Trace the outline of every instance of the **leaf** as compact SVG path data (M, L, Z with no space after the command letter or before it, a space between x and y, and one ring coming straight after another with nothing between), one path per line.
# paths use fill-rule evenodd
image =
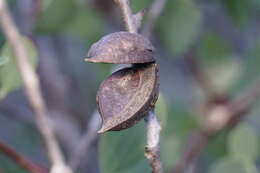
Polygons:
M166 126L168 117L168 109L167 104L165 98L162 93L159 93L158 101L156 103L155 109L155 113L158 118L160 122L161 127L163 130Z
M217 159L222 158L227 155L227 133L228 132L224 131L219 134L213 139L212 140L208 145L207 148L207 152L205 154L213 160L219 160Z
M257 4L254 0L249 0L245 1L241 0L237 1L238 0L222 0L223 3L225 8L226 8L228 15L233 19L235 23L239 25L244 24L245 24L250 21L250 18L252 18L255 12L256 14L258 9L259 11L259 7L257 8L255 8Z
M0 166L0 172L2 172L2 171L6 173L27 173L27 171L19 167L15 162L11 160L7 157L3 155L0 152L0 161L1 159Z
M223 63L228 59L229 59L232 52L231 49L231 45L225 39L221 38L221 36L213 32L208 32L203 35L203 39L201 40L201 44L198 49L199 55L199 57L204 64L205 62L205 65L211 65L216 64Z
M243 74L242 74L238 83L235 88L234 92L241 90L241 89L246 87L251 83L256 80L257 80L260 74L260 56L259 58L260 52L260 37L258 37L257 39L256 37L256 42L254 46L250 51L249 56L248 54L245 58L244 67Z
M0 66L1 66L8 63L9 59L7 56L1 55L0 58Z
M238 60L234 59L228 59L230 60L226 60L225 63L218 63L214 65L206 67L206 71L208 75L211 80L212 84L216 91L220 92L218 93L223 93L229 90L238 80L241 76L242 72L242 66L240 62Z
M57 32L64 29L64 28L68 23L69 21L73 20L73 17L75 17L75 12L77 9L76 4L74 0L54 0L45 3L46 8L40 17L36 25L36 31L50 33Z
M164 16L164 20L161 20L160 28L162 31L162 35L168 49L175 55L179 55L185 52L196 38L200 30L200 29L202 22L202 15L200 10L199 9L192 0L177 0L175 1L169 1L166 5L165 14L161 14Z
M182 142L179 137L173 134L168 136L162 134L160 146L161 152L161 158L163 165L163 166L167 173L168 172L170 171L172 167L179 159L183 148L182 147Z
M249 126L249 125L244 123L244 124L239 125L236 129L233 130L229 136L228 142L229 148L229 152L231 157L242 160L255 160L258 154L258 145L259 147L258 139L256 131Z
M175 134L179 137L182 138L186 138L189 133L198 127L198 120L197 120L195 115L192 114L183 108L177 107L173 105L172 104L169 111L169 115L168 117L166 126L165 131L166 135L170 135Z
M97 12L96 10L89 8L86 7L82 8L78 8L76 12L75 13L75 18L73 18L73 20L68 21L68 23L65 28L64 28L67 33L75 35L81 38L85 38L90 41L94 41L98 39L101 35L103 32L105 27L104 24L105 22Z
M150 0L141 0L143 1L137 0L131 0L131 4L130 2L131 7L135 13L136 12L140 10L140 9L149 8L149 5L153 2Z
M238 80L241 76L243 71L241 62L232 53L230 44L225 40L215 33L211 32L205 34L203 40L202 38L201 44L198 51L199 53L199 57L201 60L208 76L210 80L211 79L214 89L220 93L222 93L228 91Z
M146 140L145 134L145 130L144 123L138 123L137 125L129 129L123 131L117 132L109 132L101 136L99 147L99 154L100 158L101 172L108 173L137 173L141 172L144 173L148 173L149 169L148 164L144 156L145 138Z
M160 120L162 120L162 127L160 144L161 146L161 156L164 168L166 172L169 172L174 164L175 164L180 157L182 152L184 148L184 143L186 143L187 135L191 133L191 132L196 126L196 122L194 118L194 117L187 112L185 112L174 106L169 106L167 109L167 114L158 113ZM158 105L156 106L160 105L160 99ZM164 104L168 104L165 101ZM160 116L165 115L162 117Z
M2 48L5 42L5 38L3 34L3 33L0 32L0 50Z
M8 62L3 66L0 67L0 99L4 97L10 92L20 87L21 85L21 79L15 62L15 58L13 54L9 45L9 44L6 43L2 49L0 53L0 57L4 57L8 58ZM38 58L37 55L35 48L30 40L24 38L23 41L27 50L29 57L28 57L31 64L35 67L37 63Z
M219 160L215 162L214 163L211 167L209 173L246 173L246 169L245 168L241 162L233 159L228 158L224 158L226 159Z

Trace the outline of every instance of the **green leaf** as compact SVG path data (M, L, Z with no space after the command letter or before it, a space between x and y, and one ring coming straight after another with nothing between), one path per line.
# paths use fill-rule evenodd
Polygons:
M0 66L1 66L8 63L9 59L7 56L1 55L0 56Z
M10 44L5 44L0 53L0 57L4 57L8 58L8 62L4 65L0 67L0 99L4 97L10 92L20 87L21 85L21 79L15 62L15 58L13 54L9 45ZM25 38L24 39L23 41L26 48L27 48L27 52L29 56L28 58L29 58L30 63L34 66L36 66L38 58L37 59L37 54L35 48L30 40L29 40Z
M5 173L27 173L27 171L19 167L15 162L11 160L8 157L4 156L1 152L0 155L0 161L1 159L0 165L0 169L1 167L0 171L3 171Z
M145 138L146 140L145 134L145 130L144 123L139 122L138 124L133 127L129 129L117 132L109 132L101 136L99 147L99 154L100 158L101 172L108 173L137 173L141 172L144 173L148 173L149 169L148 164L144 156Z
M213 139L211 141L207 147L207 152L205 154L213 160L219 160L217 159L222 158L227 155L227 131L223 131L223 132L219 134Z
M198 120L197 120L195 115L191 114L191 113L184 109L179 107L179 108L173 105L171 105L171 110L169 111L169 115L167 121L167 123L165 127L165 134L171 136L172 134L176 134L178 137L182 138L186 138L188 134L190 134L194 129L198 127Z
M217 91L220 93L224 93L230 89L235 85L238 80L241 76L243 71L242 68L242 64L236 59L229 59L224 62L226 63L217 63L213 65L209 66L205 66L207 67L205 68L208 75L211 80L212 84L216 91Z
M228 142L229 146L229 148L230 156L241 160L255 160L258 154L258 148L259 144L258 141L258 137L256 131L249 126L249 125L244 123L244 124L239 125L236 129L233 130L229 136Z
M168 117L168 110L166 101L162 93L161 94L160 92L159 97L156 103L155 109L155 113L159 120L162 128L163 130L166 126Z
M199 54L199 59L200 57L201 61L207 65L209 65L223 63L228 59L229 59L232 52L231 50L231 46L225 39L221 38L221 36L213 32L208 32L203 35L203 40L202 38L201 43L198 50Z
M162 127L160 144L161 146L161 156L163 163L164 168L166 172L170 172L170 171L172 167L177 161L180 157L182 151L187 138L187 135L191 133L194 128L197 127L197 122L193 116L187 112L184 112L187 110L180 110L180 107L176 107L172 105L167 107L168 106L166 105L167 109L167 114L166 114L164 119L160 118L160 112L158 115L160 119L162 122ZM156 105L158 105L162 104L159 99L159 104ZM165 100L164 104L167 104Z
M42 14L42 15L38 21L36 27L36 31L48 33L57 32L63 30L66 25L69 21L73 20L73 17L75 17L75 12L77 11L77 7L75 1L73 0L54 0L50 1L47 1L45 4L46 8Z
M101 34L105 27L104 26L104 22L97 12L94 10L90 8L78 8L74 15L75 15L75 18L73 20L69 21L65 29L66 32L74 34L80 37L81 38L87 38L88 40L97 41L100 36L101 38Z
M211 167L209 173L246 173L246 169L245 168L241 162L233 159L227 158L225 159L219 160L215 162L214 163Z
M141 0L143 1L137 0L131 0L131 1L130 5L131 3L131 8L132 8L134 12L136 12L140 10L145 8L149 8L151 4L153 1L151 0Z
M260 37L258 37L257 39L256 37L256 42L254 46L250 51L249 55L245 58L243 75L241 77L238 84L237 85L235 89L240 89L246 87L255 80L259 77L260 73Z
M205 69L206 73L211 80L214 89L220 93L226 92L230 90L232 86L234 86L238 80L241 76L243 71L241 62L237 59L240 59L236 57L232 53L230 44L225 40L222 38L217 34L213 32L207 32L209 33L205 33L204 37L202 40L198 50L199 54L199 57L202 62Z
M228 15L231 16L235 23L239 25L244 24L246 24L249 20L254 14L255 11L255 13L257 12L257 8L256 8L254 0L246 0L248 1L240 0L222 0L223 3L225 8L226 8Z
M0 49L1 49L5 42L5 38L3 34L3 33L0 32Z
M182 149L183 149L182 142L179 137L174 135L175 134L169 135L165 135L163 132L164 128L162 131L160 146L161 152L161 158L165 172L170 172L171 169L173 165L175 165L179 159L181 155Z
M200 30L200 29L202 22L202 16L201 12L197 6L195 4L193 0L178 0L174 1L169 1L166 7L164 15L163 13L164 19L160 21L160 28L162 31L162 35L168 49L175 55L179 55L185 52L196 38Z

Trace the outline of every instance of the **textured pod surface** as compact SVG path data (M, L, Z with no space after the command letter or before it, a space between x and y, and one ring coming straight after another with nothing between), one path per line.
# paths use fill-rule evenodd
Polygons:
M116 131L128 128L132 126L147 114L153 108L158 97L158 90L159 86L158 75L158 69L157 64L147 64L134 67L122 69L114 73L103 82L100 87L98 92L97 99L99 111L101 115L103 122L102 126L98 133L109 131Z
M148 39L139 34L132 33L126 32L117 32L105 36L99 40L99 41L92 45L87 56L90 57L85 60L87 61L97 63L106 63L125 64L146 63L153 62L155 61L154 54L154 48Z

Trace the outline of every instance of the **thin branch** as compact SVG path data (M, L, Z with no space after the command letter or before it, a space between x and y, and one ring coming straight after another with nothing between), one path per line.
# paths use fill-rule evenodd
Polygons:
M160 139L160 135L161 127L159 122L158 121L154 112L150 111L146 117L145 118L147 129L147 142L145 150L145 155L148 160L153 173L162 173L163 171L162 164L160 160L160 149L159 145Z
M133 33L137 33L137 27L135 25L135 21L134 21L131 8L130 9L128 0L115 0L115 1L118 5L122 12L125 24L127 31Z
M147 145L145 148L145 155L149 162L152 170L152 173L161 173L163 172L162 165L160 159L160 147L159 149L160 133L161 127L153 111L150 111L146 117L145 118L146 123L147 127ZM119 5L122 11L127 29L128 31L133 33L137 33L138 23L133 16L127 0L115 0Z
M207 119L201 129L196 132L188 141L187 143L192 145L187 145L186 148L182 154L181 159L177 163L175 167L172 171L172 173L184 173L195 159L199 157L202 152L207 146L210 139L215 137L220 132L224 129L228 128L229 131L234 127L247 115L250 110L260 98L260 79L256 81L243 92L243 94L237 97L223 105L216 105L209 110L207 115Z
M43 168L43 167L38 165L27 159L23 156L15 151L5 144L0 142L0 152L4 153L4 154L12 160L18 165L22 168L26 170L31 173L48 173L47 169Z
M155 26L156 22L160 16L166 4L166 1L168 0L154 0L153 4L151 5L150 9L147 14L147 21L145 25L144 25L141 33L148 38L149 38L152 33L153 30Z
M91 145L95 140L97 137L97 132L100 127L101 121L100 117L97 111L95 111L91 116L91 118L88 123L88 127L84 135L81 139L72 156L69 162L69 164L73 170L77 170L80 164L84 157L84 160L86 160L89 158L86 156L90 155L88 153L90 149Z
M58 171L66 173L72 172L66 165L60 148L56 139L54 135L52 125L47 115L48 115L47 109L43 99L42 94L40 89L39 80L37 75L30 65L28 61L28 55L25 47L22 42L22 38L14 23L11 18L8 10L5 3L5 0L0 0L0 23L2 27L4 33L8 41L15 56L16 63L20 72L25 89L26 94L27 98L33 109L36 115L35 117L36 123L46 143L49 158L52 164L51 173L58 173Z

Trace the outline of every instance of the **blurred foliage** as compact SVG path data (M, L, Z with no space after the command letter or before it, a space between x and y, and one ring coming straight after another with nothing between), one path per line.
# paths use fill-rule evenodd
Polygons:
M104 21L96 11L87 6L82 6L78 1L72 0L50 0L44 4L46 4L44 10L37 23L35 28L36 32L47 34L53 34L61 32L67 32L72 34L80 38L84 38L92 40L96 40L100 37L100 33L102 33L104 28Z
M46 3L48 5L46 5L42 14L39 20L37 21L36 30L40 32L54 33L63 30L66 25L70 21L74 20L75 14L76 2L72 0L51 0L50 2Z
M199 33L202 22L202 15L196 4L193 0L176 0L174 1L167 1L166 8L162 15L164 19L159 21L160 25L160 31L162 34L162 38L165 42L166 46L170 51L174 55L180 55L184 53L191 45L193 41L197 38L198 33Z
M22 153L26 153L25 156L27 158L34 158L38 153L43 152L39 148L39 146L43 146L42 145L39 133L35 129L35 128L30 125L26 124L22 122L15 121L11 121L7 118L5 118L3 114L0 114L0 126L5 129L5 131L1 131L0 134L5 139L4 143L9 144L11 148L16 149L16 151L22 154ZM0 154L0 168L3 168L6 173L26 173L26 171L22 169L15 163L7 157L1 153ZM8 132L10 133L5 133ZM1 169L0 170L1 173Z
M259 143L259 138L256 131L248 124L242 124L232 131L230 135L228 140L229 146L229 155L239 160L246 161L253 161L257 158L259 147L258 149Z
M219 160L211 167L210 172L211 173L221 173L219 172L224 173L246 173L246 169L245 168L239 161L232 159L228 159L230 158L226 159Z
M21 80L20 73L19 73L15 62L15 58L8 43L6 43L0 52L0 58L2 63L4 63L0 68L0 99L6 96L9 92L14 90L20 87L21 85ZM26 38L24 38L23 43L24 41L24 44L27 49L28 56L30 63L34 66L36 66L38 59L36 51L34 46L30 40Z
M227 12L233 19L236 24L240 25L244 25L250 21L253 16L253 15L257 14L260 8L260 4L258 0L249 0L245 1L241 0L222 0L223 3L225 8L226 8Z

